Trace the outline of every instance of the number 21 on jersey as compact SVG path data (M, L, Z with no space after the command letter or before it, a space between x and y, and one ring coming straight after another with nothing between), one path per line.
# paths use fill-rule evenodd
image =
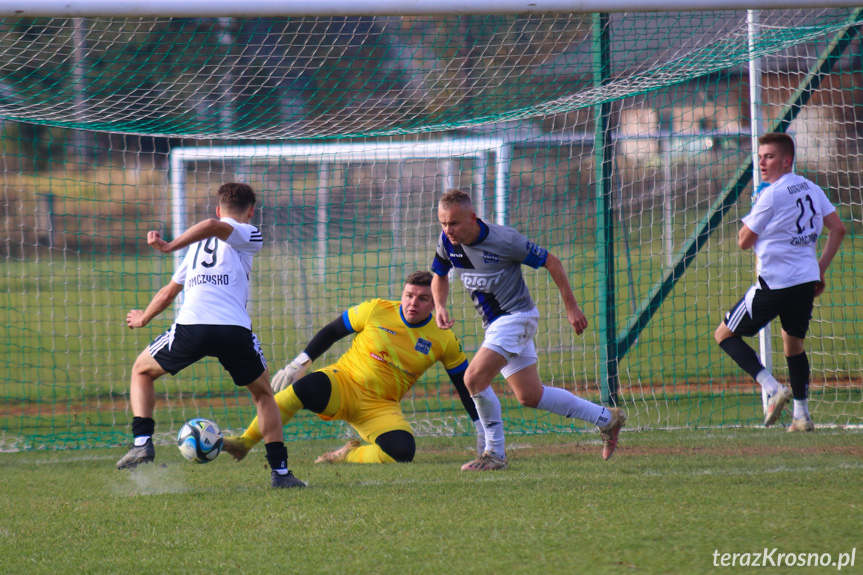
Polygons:
M807 214L807 206L811 211L811 215L808 219L808 227L814 229L814 220L817 213L813 202L810 195L806 194L805 198L798 198L795 203L800 210L800 213L795 223L797 229L797 233L803 233L806 228L805 226L807 222L806 218Z

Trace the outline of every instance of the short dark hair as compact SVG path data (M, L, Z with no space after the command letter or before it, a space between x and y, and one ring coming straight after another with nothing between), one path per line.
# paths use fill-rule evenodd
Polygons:
M412 273L406 278L405 283L406 284L417 286L431 286L433 275L430 271L417 271Z
M221 205L227 208L231 211L243 211L248 209L256 204L256 195L252 187L247 184L231 182L223 184L218 191L218 198Z
M785 133L770 132L763 135L758 138L759 146L766 145L775 145L783 156L790 157L794 160L795 154L795 145L791 136Z
M451 209L454 205L459 205L463 207L472 207L472 201L470 195L459 189L449 189L441 198L439 204L442 209Z

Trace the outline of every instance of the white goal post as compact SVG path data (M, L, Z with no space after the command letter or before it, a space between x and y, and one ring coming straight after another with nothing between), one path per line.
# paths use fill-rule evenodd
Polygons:
M174 149L170 154L171 209L173 238L178 236L187 228L185 172L187 164L202 160L244 160L276 158L291 163L315 163L320 165L318 194L320 198L327 193L327 172L330 165L341 163L382 161L399 162L424 159L445 160L456 158L473 159L475 163L473 187L478 214L482 218L485 201L486 169L489 164L494 165L494 222L502 224L506 223L507 189L510 166L510 145L504 139L469 139L420 142L287 144L209 147L186 147ZM324 265L327 254L327 216L318 212L315 236L315 252L318 265ZM174 256L176 266L180 264L183 253L177 252ZM318 201L319 210L326 210L327 201ZM323 275L324 270L318 269L318 274Z

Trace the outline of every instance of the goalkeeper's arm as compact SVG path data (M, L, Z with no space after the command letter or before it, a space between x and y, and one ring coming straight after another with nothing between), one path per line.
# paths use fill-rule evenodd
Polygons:
M275 392L281 391L302 377L313 361L322 355L337 341L351 333L346 326L341 316L316 333L307 345L303 352L293 360L284 368L275 374L270 384Z
M474 424L477 435L477 451L480 456L485 450L485 431L472 398L464 382L465 369L456 373L448 373L450 379L457 391L461 401L466 411Z

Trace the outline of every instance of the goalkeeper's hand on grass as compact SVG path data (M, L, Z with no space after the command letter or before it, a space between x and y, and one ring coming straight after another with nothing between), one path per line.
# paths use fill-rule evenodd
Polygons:
M277 393L285 389L296 381L303 377L308 367L312 364L312 359L304 352L275 374L271 380L271 386L273 391Z
M485 445L486 439L484 427L481 420L477 418L477 420L473 422L475 426L477 435L476 437L477 443L477 455L480 456L485 452Z

